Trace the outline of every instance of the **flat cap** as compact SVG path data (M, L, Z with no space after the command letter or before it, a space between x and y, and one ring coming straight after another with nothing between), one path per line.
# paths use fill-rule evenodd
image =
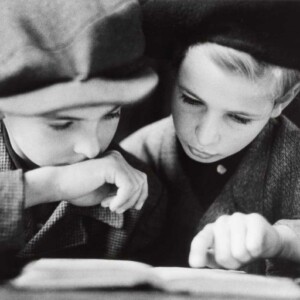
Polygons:
M144 38L141 26L141 13L139 3L135 0L0 0L0 41L0 111L21 114L38 114L77 106L94 105L109 103L127 104L143 98L153 89L157 82L157 77L153 71L145 66L143 61L144 47Z
M191 44L195 41L212 42L246 52L261 60L284 67L300 69L300 1L293 0L185 0L141 0L143 15L143 25L146 38L146 53L152 57L161 58L170 58L177 42Z

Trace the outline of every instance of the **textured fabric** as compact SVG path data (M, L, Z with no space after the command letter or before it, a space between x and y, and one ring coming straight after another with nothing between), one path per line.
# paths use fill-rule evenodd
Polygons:
M177 43L189 45L195 41L200 42L212 42L252 54L256 58L273 64L300 70L300 60L299 56L300 48L300 23L299 19L300 9L300 1L276 0L272 1L252 0L200 0L139 0L142 4L143 24L146 40L146 53L151 56L170 59Z
M168 208L168 219L169 225L168 236L171 246L166 259L171 264L187 265L187 261L191 239L205 224L213 222L220 216L224 214L231 214L237 211L247 213L257 212L266 217L269 222L273 224L278 221L285 223L292 228L299 234L300 218L300 131L293 124L283 117L270 121L259 135L249 146L240 164L219 195L206 211L201 205L201 195L194 194L191 184L183 171L183 167L178 160L178 155L175 131L172 118L169 117L148 126L135 133L120 144L129 151L149 164L156 172L166 186L170 200ZM262 273L266 271L265 261L261 261L249 265L246 269L249 272ZM266 272L278 274L279 264Z
M155 250L164 220L166 203L163 190L158 180L146 165L114 144L111 148L118 150L132 166L148 174L149 195L141 211L131 209L120 215L111 212L106 208L100 206L86 207L76 207L65 201L58 203L41 204L37 207L24 209L24 191L23 173L21 169L16 170L6 151L2 133L0 135L0 172L0 253L1 261L5 261L6 255L11 255L25 261L42 257L69 257L122 258L133 259L155 264ZM35 215L42 207L44 216L49 216L43 224L36 222ZM4 262L0 262L2 267ZM100 252L95 251L99 248Z

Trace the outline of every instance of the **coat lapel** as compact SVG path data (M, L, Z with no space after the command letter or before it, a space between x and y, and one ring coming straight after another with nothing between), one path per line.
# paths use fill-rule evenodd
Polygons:
M107 239L107 251L115 254L120 252L123 245L122 236L123 238L124 217L115 213L110 212L109 209L99 206L83 208L74 206L65 201L62 201L53 212L50 217L40 230L28 242L20 254L21 257L27 257L45 255L48 253L53 253L66 248L74 247L86 244L88 240L88 234L82 222L82 216L93 218L109 225L109 229ZM114 237L119 236L118 243L114 243ZM128 235L124 235L125 238Z
M241 164L231 181L233 199L236 209L247 214L255 212L259 213L268 217L264 208L265 198L265 181L269 163L272 141L272 133L271 135L272 126L269 122L261 133L250 146L248 151Z
M64 201L59 204L50 217L44 225L29 241L19 255L22 257L27 257L45 255L48 253L56 252L60 250L65 248L78 246L87 243L87 235L81 220L80 218L77 219L73 217L71 213L72 209L70 204Z

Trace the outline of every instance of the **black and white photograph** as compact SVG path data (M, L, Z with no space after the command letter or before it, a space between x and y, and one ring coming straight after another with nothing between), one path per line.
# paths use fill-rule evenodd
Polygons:
M101 299L124 300L300 300L300 0L0 0L0 300L95 300Z

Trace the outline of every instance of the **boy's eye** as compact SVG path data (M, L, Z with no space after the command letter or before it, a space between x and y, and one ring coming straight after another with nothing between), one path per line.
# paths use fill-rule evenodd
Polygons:
M238 115L233 114L228 116L234 121L241 124L248 124L253 120L243 117L242 117Z
M49 128L50 127L55 130L59 131L60 130L64 130L70 127L73 123L72 121L69 121L65 122L60 122L49 124Z
M106 115L105 118L107 120L118 118L120 117L121 111L119 108L117 111L114 111Z
M199 106L204 104L201 101L197 100L194 99L184 94L181 94L182 101L185 103L190 104L188 105L192 105Z

